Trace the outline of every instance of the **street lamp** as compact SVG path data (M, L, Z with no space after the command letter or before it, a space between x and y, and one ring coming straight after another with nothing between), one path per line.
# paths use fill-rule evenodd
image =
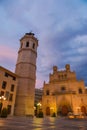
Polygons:
M37 106L40 107L43 105L39 102L38 104L37 102Z
M42 106L42 105L39 101L37 104L37 117L43 118L41 117L43 117Z
M37 114L39 114L40 113L42 104L39 102L37 104Z
M2 96L0 96L0 100L6 100L6 97Z
M6 99L6 97L2 96L0 96L0 114L1 114L3 103L3 101L7 100Z

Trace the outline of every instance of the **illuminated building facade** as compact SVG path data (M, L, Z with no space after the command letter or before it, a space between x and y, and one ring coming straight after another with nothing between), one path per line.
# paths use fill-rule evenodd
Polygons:
M1 109L6 108L8 109L8 114L10 115L14 115L15 100L16 96L17 81L17 75L14 73L8 70L3 67L0 66L0 107L2 103L2 108L0 108L0 110L1 112Z
M76 75L76 73L71 71L70 69L70 65L68 63L65 67L65 70L58 70L57 66L54 66L53 69L53 73L51 74L49 74L49 82L47 83L44 82L43 88L43 92L42 103L43 111L44 115L48 116L52 116L54 112L57 115L66 115L69 113L67 112L72 112L76 114L80 113L81 112L85 114L87 114L87 89L85 88L84 81L82 80L77 80Z

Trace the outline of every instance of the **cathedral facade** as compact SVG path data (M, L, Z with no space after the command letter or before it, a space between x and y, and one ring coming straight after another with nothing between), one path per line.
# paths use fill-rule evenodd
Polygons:
M70 112L73 112L75 114L79 114L81 112L85 114L87 114L87 89L85 88L84 81L82 80L77 80L76 75L77 74L73 71L71 71L70 66L71 65L67 64L66 63L65 70L58 70L57 66L54 66L53 69L53 73L51 74L49 74L49 82L47 83L44 82L43 89L42 106L42 108L44 115L48 116L52 116L54 112L57 115L66 115Z

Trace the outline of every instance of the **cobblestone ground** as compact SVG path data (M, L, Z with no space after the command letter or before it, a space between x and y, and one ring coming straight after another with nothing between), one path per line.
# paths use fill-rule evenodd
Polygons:
M59 118L37 118L21 117L9 117L5 119L4 118L0 118L0 130L87 130L87 121L86 117L85 119L75 119Z

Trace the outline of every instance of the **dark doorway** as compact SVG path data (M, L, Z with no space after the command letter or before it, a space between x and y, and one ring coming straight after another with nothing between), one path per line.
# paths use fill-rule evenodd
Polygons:
M66 116L68 113L68 108L65 104L64 106L62 106L61 114L64 116Z
M8 105L8 114L11 114L11 105Z
M84 106L81 107L81 112L86 115L86 107Z
M1 113L3 104L1 102L0 105L0 115Z
M50 114L50 107L47 107L46 110L46 115L49 116Z

